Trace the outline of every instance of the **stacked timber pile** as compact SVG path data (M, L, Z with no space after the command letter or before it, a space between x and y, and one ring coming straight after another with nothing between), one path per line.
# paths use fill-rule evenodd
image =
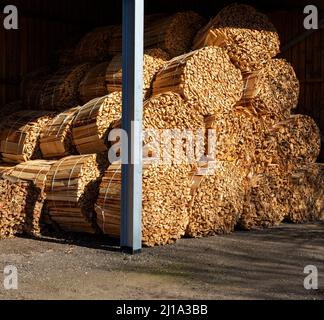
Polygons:
M104 96L108 94L106 83L106 79L107 69L110 63L111 62L103 62L90 69L90 70L84 78L81 83L79 87L79 91L80 97L82 103L86 103L94 99L94 98L98 98Z
M153 87L153 96L165 92L172 91L181 95L189 103L199 111L202 115L206 116L230 110L242 97L243 91L243 81L241 73L230 61L229 57L223 49L215 47L207 47L173 59L167 63L157 75Z
M143 94L144 100L149 98L151 95L152 86L154 78L157 73L170 58L167 53L160 49L149 49L144 52L144 63L143 86ZM110 63L107 70L106 75L106 81L107 85L108 93L117 92L122 92L122 55L119 54L114 57Z
M143 169L143 213L142 224L143 244L147 246L164 245L173 243L184 235L189 219L189 214L187 205L190 198L190 181L188 167L182 166L170 166L164 165L144 164ZM120 237L120 222L121 180L121 166L118 162L117 164L112 164L106 172L100 187L99 197L96 206L97 218L98 224L103 233L113 237Z
M24 181L14 178L6 178L8 179L1 178L0 181L0 239L4 239L11 238L18 234L23 234L28 214L28 208L33 207L39 196L39 189L38 191L30 181Z
M278 34L275 28L266 15L256 11L255 9L247 5L239 4L234 4L225 8L201 30L197 35L194 41L194 48L197 49L206 46L216 46L224 48L230 57L233 63L243 72L249 72L261 69L266 66L269 61L279 53L280 49L280 42Z
M23 231L28 235L37 236L40 234L41 230L40 222L44 204L46 198L45 191L46 178L49 171L51 167L54 163L53 161L39 160L35 160L33 161L29 161L18 165L9 170L7 170L3 177L9 179L13 177L23 181L29 181L32 185L32 190L34 190L34 197L28 201L28 206L25 207L26 213ZM36 194L38 195L36 198Z
M204 25L204 19L196 13L192 11L187 11L185 12L180 12L168 17L164 17L148 24L148 26L145 30L144 39L146 48L160 48L169 53L171 57L179 56L190 51L193 39L198 30Z
M68 155L74 155L77 151L74 145L72 137L72 126L73 122L81 107L76 107L68 110L59 114L50 121L45 128L41 132L40 147L42 155L44 159L58 159Z
M19 163L35 159L41 159L42 157L40 149L40 136L42 131L52 118L51 114L45 111L20 111L9 116L1 123L0 142L1 140L0 151L4 162L11 163Z
M108 134L111 124L115 121L121 118L121 112L122 100L121 93L117 92L103 97L94 99L83 106L78 112L74 120L72 132L73 136L73 141L79 153L81 154L100 153L108 150Z
M25 98L31 106L38 107L45 110L61 111L68 108L78 105L79 101L79 85L91 66L90 64L86 63L80 65L69 67L64 67L49 75L43 76L36 80L26 84L27 91L25 94Z
M48 208L51 219L64 231L70 232L87 233L96 233L96 227L94 205L97 198L101 174L101 166L106 166L98 155L93 155L73 156L67 157L57 161L51 168L47 176L45 192L46 191Z

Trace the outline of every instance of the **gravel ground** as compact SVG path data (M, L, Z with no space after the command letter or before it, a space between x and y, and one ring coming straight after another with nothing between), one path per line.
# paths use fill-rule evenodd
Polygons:
M119 253L117 249L101 239L89 238L75 238L68 241L54 238L45 238L37 240L19 238L0 242L0 299L214 299L324 299L324 223L301 225L292 225L286 224L274 229L257 232L237 232L228 236L220 236L201 239L185 239L172 246L144 249L142 255L130 256ZM7 265L14 265L18 268L19 284L18 290L7 291L2 288L3 277L2 270ZM319 272L319 290L311 291L305 290L303 285L304 277L303 270L306 265L315 265Z

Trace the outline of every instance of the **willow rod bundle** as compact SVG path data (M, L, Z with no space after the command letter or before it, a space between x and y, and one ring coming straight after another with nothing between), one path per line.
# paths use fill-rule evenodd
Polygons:
M197 49L206 46L218 46L224 48L229 55L233 63L244 72L249 72L261 69L274 57L280 52L280 42L278 34L275 28L266 15L256 11L253 7L242 4L232 4L219 12L217 16L213 19L202 29L198 33L194 41L194 48Z
M147 246L164 245L173 243L184 235L188 222L188 209L187 204L190 198L190 180L188 174L188 167L182 166L162 166L151 164L144 164L143 171L143 213L142 224L143 244ZM110 166L104 177L100 187L99 196L96 207L98 225L104 233L114 237L120 237L120 214L121 186L121 165L116 163Z
M0 142L1 140L0 150L4 162L13 163L19 163L35 159L42 159L40 148L40 136L45 127L52 118L52 115L45 111L20 111L22 112L15 113L7 118L1 125Z
M168 52L173 57L181 55L190 51L193 39L197 32L204 24L204 19L196 13L192 11L186 11L184 12L180 12L168 17L163 17L149 24L145 29L145 33L144 35L146 48L154 47L158 47Z
M8 172L13 168L14 168L14 165L12 165L4 163L0 163L0 178L1 178Z
M153 97L146 101L143 108L143 126L145 130L144 135L144 155L153 158L158 157L162 160L180 164L188 163L188 161L193 165L196 163L200 149L198 144L202 143L201 139L205 138L197 135L198 130L202 130L204 135L204 117L194 108L182 99L181 95L171 92L166 92Z
M144 56L144 63L143 86L143 95L145 101L151 95L152 85L156 74L169 59L169 55L161 49L150 49L145 51ZM117 91L122 92L122 56L119 54L113 58L107 70L106 75L107 88L109 93Z
M103 62L98 64L89 70L89 71L85 77L82 81L79 87L79 91L80 97L82 103L86 103L96 98L102 97L108 93L106 83L106 77L107 69L110 63L111 62Z
M288 212L289 208L287 201L287 193L285 189L287 185L287 175L278 168L274 167L272 169L266 170L261 174L250 173L248 182L249 190L247 191L241 217L238 225L241 229L248 230L254 229L267 228L279 225L284 219Z
M47 196L48 208L51 219L64 231L78 232L83 233L96 233L94 204L98 195L98 189L101 172L100 173L101 160L97 155L93 155L75 156L67 157L57 161L52 167L47 176L46 186L45 191Z
M79 96L78 92L80 83L91 66L91 65L86 63L80 65L69 67L65 67L60 69L56 72L47 77L46 81L40 80L44 82L39 89L39 85L36 81L36 89L32 88L31 93L35 95L35 98L31 99L35 101L36 105L43 109L61 111L79 104Z
M4 239L11 238L18 234L23 234L28 214L28 208L30 208L32 204L36 203L39 196L39 191L34 187L32 183L28 181L24 181L14 178L5 178L7 179L0 178L0 239Z
M283 160L284 158L286 162L293 167L315 162L320 152L320 132L315 122L311 117L303 115L293 115L288 119L277 124L270 130L270 135L276 140L278 152Z
M29 161L18 165L7 171L4 176L6 178L10 177L14 177L20 180L32 182L33 189L37 191L38 197L33 198L36 201L30 201L27 203L25 208L26 212L24 230L27 234L35 236L39 235L41 231L40 222L42 212L44 204L46 198L45 191L45 187L47 175L51 167L54 163L54 161L38 160L33 161Z
M287 221L295 223L304 223L313 221L317 221L323 217L324 211L324 165L316 163L306 165L295 170L289 175L289 211L286 217Z
M245 88L243 98L240 103L243 105L249 105L253 107L260 113L269 113L271 117L280 121L290 116L290 111L297 107L300 87L298 79L292 66L285 59L272 59L266 66L264 69L256 72L244 74Z
M75 59L80 62L87 62L91 61L96 62L103 61L109 57L110 52L109 47L113 37L114 33L116 33L118 28L115 26L108 26L97 28L91 31L84 36L80 41L76 47L75 52Z
M241 99L243 90L243 81L241 73L230 61L228 56L223 49L215 47L207 47L173 59L167 63L157 75L153 87L153 96L165 92L172 91L179 94L203 115L212 115L219 112L224 112L224 110L231 110L236 103Z
M40 144L40 148L44 159L54 159L61 158L68 155L73 155L77 152L75 147L73 143L72 134L72 125L75 118L81 107L77 107L68 110L59 114L49 122L43 130L41 134Z
M218 234L227 234L233 231L242 211L243 202L245 191L245 180L246 174L240 166L239 162L219 161L214 162L209 162L207 168L200 168L200 171L194 174L192 178L192 186L191 190L192 198L189 209L190 215L189 224L186 232L187 236L196 237L208 236Z
M79 153L82 154L99 153L107 150L107 135L112 122L121 118L121 112L122 100L121 93L112 93L110 95L92 100L81 108L74 119L72 134L73 134L73 141Z

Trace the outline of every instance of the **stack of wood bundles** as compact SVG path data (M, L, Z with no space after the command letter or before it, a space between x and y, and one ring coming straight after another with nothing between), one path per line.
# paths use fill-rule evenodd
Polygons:
M65 109L70 108L79 104L79 86L82 80L90 68L92 64L85 63L80 65L69 67L64 67L58 70L53 74L45 76L29 85L30 88L26 95L30 104L46 110L50 110L61 111Z
M297 107L300 87L298 79L292 66L285 59L273 59L261 70L244 74L245 88L243 98L240 104L247 106L251 106L256 109L259 113L268 114L272 123L283 120L289 117L291 110Z
M33 201L29 200L26 204L25 208L26 212L24 227L23 231L30 235L36 236L40 234L41 230L40 221L44 204L46 198L45 191L45 187L47 175L51 167L54 163L53 161L39 160L34 161L29 161L18 165L9 170L8 169L4 175L4 178L9 178L13 177L25 181L29 181L32 185L32 190L35 190L34 194ZM36 198L36 194L38 195Z
M121 118L122 96L120 92L116 92L104 97L98 98L91 101L82 107L77 114L74 120L72 134L73 132L73 140L79 153L81 154L100 153L108 150L108 146L107 135L112 122Z
M5 239L13 237L18 234L22 234L24 232L26 221L28 214L28 208L33 207L39 197L39 191L30 181L24 181L14 178L9 178L5 179L1 178L0 183L0 239Z
M219 161L214 162L210 162L205 170L200 169L200 173L194 175L192 179L192 190L191 188L192 200L189 209L190 215L189 224L186 231L187 236L194 237L199 237L220 234L226 234L232 232L238 221L242 210L245 191L245 179L247 172L239 162Z
M22 112L15 113L5 119L1 124L0 141L1 141L0 150L4 162L13 163L19 163L35 159L41 159L42 157L40 149L40 135L42 131L52 118L51 114L45 111L20 111Z
M147 48L154 47L163 49L171 55L171 57L175 57L181 55L190 51L193 39L197 32L204 24L204 19L196 13L192 11L187 11L185 12L180 12L168 17L164 17L148 24L145 30L144 39L145 37L145 47Z
M92 67L82 81L79 87L79 91L80 97L82 103L86 103L94 99L94 98L98 98L107 95L108 91L107 92L106 79L107 69L110 63L111 62L103 62Z
M47 196L48 208L51 219L64 231L84 233L96 233L94 205L98 195L98 190L101 174L100 167L106 165L102 163L103 159L96 155L92 154L93 155L73 156L67 157L57 161L52 167L47 176L45 192Z
M153 81L157 73L170 58L167 53L160 49L150 49L145 51L144 56L144 63L143 86L143 94L144 100L150 97L152 88ZM108 92L111 93L117 91L122 92L122 55L119 54L114 57L108 67L106 74L106 80Z
M144 164L143 169L143 213L142 224L143 244L147 246L164 245L173 243L184 235L189 219L188 207L187 205L190 198L190 181L188 167L184 166L172 166L148 164ZM99 196L96 206L97 220L100 229L106 234L113 237L120 237L120 216L121 184L121 165L117 163L110 166L105 175L101 184Z
M85 35L80 41L75 50L75 59L80 62L86 62L93 61L97 62L106 60L110 56L110 51L109 47L113 36L116 32L118 28L115 26L109 26L97 28L90 32Z
M77 151L74 145L72 137L72 126L73 122L81 107L76 107L68 110L59 114L51 120L43 130L42 130L40 142L40 148L44 159L54 159L61 158L68 155L73 155L77 153Z
M219 12L217 16L213 19L199 32L194 41L194 48L197 49L206 46L218 46L224 48L229 55L233 63L244 72L249 72L261 69L274 57L280 52L280 42L279 37L275 28L269 20L267 16L258 12L253 8L247 5L239 4L232 4Z
M225 51L221 48L213 47L207 47L173 59L167 63L157 75L153 87L153 96L165 92L172 91L178 93L204 116L212 115L227 110L231 110L236 103L242 98L243 90L243 81L241 73L230 61L229 57Z

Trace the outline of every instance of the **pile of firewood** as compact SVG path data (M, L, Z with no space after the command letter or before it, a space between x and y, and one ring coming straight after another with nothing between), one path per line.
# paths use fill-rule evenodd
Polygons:
M54 163L53 161L39 160L29 161L18 165L8 170L4 173L3 177L9 179L13 177L25 181L29 181L34 192L34 201L29 201L25 208L26 212L24 228L23 231L29 235L38 236L41 231L40 226L40 222L44 204L46 197L45 190L45 186L48 172Z
M0 239L5 239L10 238L18 234L23 234L28 213L27 207L33 207L39 197L39 190L33 186L31 182L21 180L14 178L9 178L5 179L1 178L0 181Z
M184 236L197 237L229 233L238 228L246 230L273 227L284 221L300 223L324 218L324 166L316 163L320 150L320 132L313 119L307 116L292 114L298 103L300 85L293 68L286 60L276 58L281 44L276 30L267 17L249 6L233 4L225 8L203 28L204 19L194 12L181 12L170 16L158 15L145 17L144 81L143 86L143 214L142 225L144 246L171 244ZM76 48L70 49L64 59L82 64L61 69L56 72L41 71L25 79L23 101L4 108L20 109L25 106L61 111L55 116L46 112L23 111L13 114L0 123L0 152L4 163L0 165L0 238L9 237L21 232L35 235L39 234L41 213L46 209L52 222L63 231L70 232L101 233L112 237L120 237L121 189L122 174L120 161L108 164L108 150L113 145L116 156L123 154L121 139L112 142L111 129L121 128L122 106L122 27L116 25L95 29L80 40ZM35 160L44 158L56 161Z
M43 111L19 111L21 112L14 113L3 120L0 125L0 152L4 162L11 163L19 163L35 159L42 159L40 147L40 139L41 133L53 117L49 112Z

